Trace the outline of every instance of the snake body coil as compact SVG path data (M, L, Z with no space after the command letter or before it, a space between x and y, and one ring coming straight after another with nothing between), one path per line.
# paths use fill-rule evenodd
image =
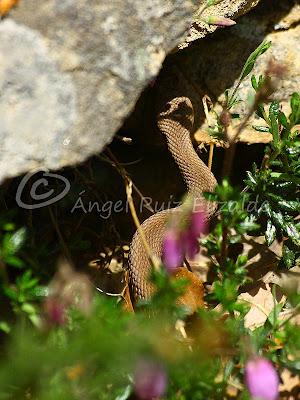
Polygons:
M213 214L215 207L212 203L205 201L202 195L204 191L213 191L216 185L216 180L213 174L198 156L193 147L190 136L193 127L194 119L194 113L191 101L185 97L177 97L167 103L166 109L161 112L158 117L158 127L167 139L168 147L182 174L187 187L188 191L207 212L208 217ZM150 297L153 289L151 284L148 280L151 266L148 256L145 250L138 231L135 234L131 243L129 257L129 272L130 282L135 300L144 299ZM181 206L176 208L162 211L153 215L142 224L142 228L151 250L156 257L161 257L162 251L162 244L167 220L171 213L180 213Z

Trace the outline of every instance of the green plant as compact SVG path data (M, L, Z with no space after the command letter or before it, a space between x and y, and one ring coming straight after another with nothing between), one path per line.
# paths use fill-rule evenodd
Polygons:
M31 270L27 268L25 263L19 255L22 248L26 240L26 229L22 228L16 229L14 224L4 221L1 226L2 230L2 241L0 249L0 286L2 294L8 300L13 311L18 315L27 316L31 322L37 326L39 324L38 309L34 304L44 294L42 287L38 285L39 280L33 276ZM1 321L0 330L8 333L10 329L9 321ZM11 277L15 275L13 284ZM11 267L15 270L10 272Z
M265 121L266 126L254 128L260 131L267 130L272 134L272 141L266 149L264 158L260 168L254 165L252 171L248 171L246 182L250 200L256 201L257 206L253 214L260 223L269 247L276 238L284 238L283 256L282 260L285 266L289 268L300 263L300 226L295 218L299 215L300 209L300 139L299 134L300 130L297 126L300 122L300 97L298 93L294 93L291 98L291 112L288 118L283 112L278 101L272 101L267 114L264 104L258 104L257 115ZM265 79L260 77L257 84L256 78L252 77L252 84L257 93L261 88Z

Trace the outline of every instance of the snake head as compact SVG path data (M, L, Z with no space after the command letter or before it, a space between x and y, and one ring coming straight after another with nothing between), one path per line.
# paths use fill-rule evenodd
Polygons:
M189 98L185 97L177 97L168 102L158 117L158 120L166 120L168 119L179 123L186 128L190 130L194 123L194 112L192 104Z

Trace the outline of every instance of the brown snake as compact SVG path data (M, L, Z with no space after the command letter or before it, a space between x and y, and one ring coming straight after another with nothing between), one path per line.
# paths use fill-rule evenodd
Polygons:
M190 136L194 122L194 113L191 101L186 97L177 97L167 103L166 109L159 113L157 123L160 130L167 139L168 148L172 155L180 170L188 189L188 193L194 197L200 206L206 210L208 218L215 212L215 205L204 200L203 195L203 191L212 192L216 185L216 179L204 162L199 158L193 147ZM130 245L129 262L129 274L134 300L149 298L153 290L152 286L148 279L151 268L150 261L142 243L140 235L137 230ZM143 222L142 227L151 250L155 256L161 257L162 251L162 243L167 221L172 213L180 213L180 205L179 207L159 212L153 215Z

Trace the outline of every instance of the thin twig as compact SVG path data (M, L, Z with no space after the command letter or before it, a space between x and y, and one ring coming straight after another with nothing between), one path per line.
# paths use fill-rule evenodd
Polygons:
M212 103L210 98L206 95L202 98L202 100L204 111L209 128L210 127L212 126L212 122L210 114L208 108L208 103L207 105L208 100L211 104ZM213 159L214 149L214 143L210 143L209 157L208 162L208 167L211 172Z
M108 152L121 176L122 176L126 189L127 199L133 220L141 238L144 248L151 263L155 269L159 269L160 265L160 262L153 254L148 243L143 229L138 218L132 196L132 189L134 185L132 181L128 176L126 171L120 165L118 161L110 149L107 149ZM142 198L144 198L142 195L141 193Z
M213 159L214 151L214 144L212 143L210 143L209 156L208 163L208 167L211 172Z
M223 226L222 233L221 253L220 260L220 265L224 267L224 264L227 257L228 249L227 238L228 234L228 230L227 226Z
M298 314L300 309L300 304L299 302L292 312L291 315L278 326L278 330L282 328L285 324Z
M131 181L132 183L132 186L133 188L140 197L143 202L144 205L145 203L145 208L149 210L150 212L155 213L154 209L146 202L144 203L145 198L141 192L136 185L132 182L127 173L126 171L119 162L114 155L110 149L107 149L107 151L113 162L112 164L118 171L122 177L125 183L129 181Z
M132 181L127 179L126 180L126 190L127 198L131 213L134 222L138 231L145 250L154 268L159 269L159 265L160 265L159 261L153 256L152 252L148 243L143 229L138 218L132 197Z

